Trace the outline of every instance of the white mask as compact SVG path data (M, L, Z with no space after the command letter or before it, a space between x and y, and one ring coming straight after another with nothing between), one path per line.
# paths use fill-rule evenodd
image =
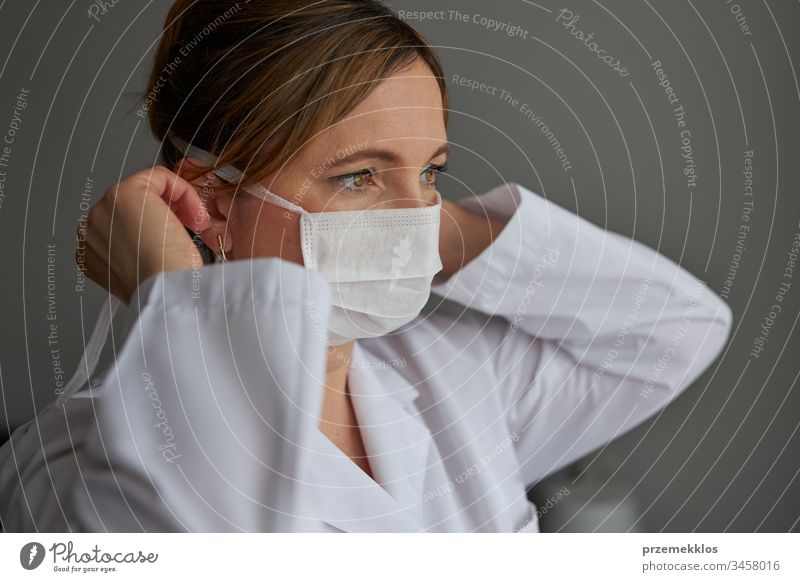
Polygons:
M305 267L320 272L332 288L332 309L328 327L328 340L330 345L339 345L356 338L378 337L395 330L417 317L429 298L432 279L442 268L439 252L439 232L441 209L441 196L436 192L436 204L423 207L346 211L335 211L312 213L278 196L259 184L243 188L250 194L300 215L301 246ZM196 158L209 166L216 162L215 156L172 135L171 142L187 157ZM230 165L211 170L229 183L241 179L242 172Z

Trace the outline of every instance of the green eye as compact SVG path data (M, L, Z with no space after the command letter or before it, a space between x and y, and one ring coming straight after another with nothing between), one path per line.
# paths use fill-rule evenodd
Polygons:
M338 184L340 188L351 191L364 191L369 186L370 180L376 173L373 168L366 168L355 172L339 176L333 178ZM447 161L443 164L439 165L431 165L424 169L420 176L423 183L427 186L435 186L438 174L447 172Z
M432 186L436 184L437 175L441 173L445 173L447 170L447 161L443 164L439 165L432 165L428 167L421 173L422 181L425 185Z
M361 191L365 189L368 184L370 178L376 173L370 167L356 172L339 176L335 178L341 188L354 191Z

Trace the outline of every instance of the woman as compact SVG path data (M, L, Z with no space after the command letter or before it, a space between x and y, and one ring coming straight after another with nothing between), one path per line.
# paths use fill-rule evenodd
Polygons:
M170 10L152 74L146 107L152 130L163 143L164 165L139 172L109 189L92 210L78 257L89 276L130 306L126 337L111 369L88 383L78 381L0 448L0 516L9 531L538 531L536 507L526 499L526 488L649 418L695 380L720 353L732 325L730 308L691 274L644 245L599 228L513 183L454 204L440 198L436 182L447 163L447 96L440 63L425 39L376 1L272 1L222 6L218 0L179 0ZM420 315L431 289L462 306L460 313ZM92 341L85 362L91 369L98 348Z

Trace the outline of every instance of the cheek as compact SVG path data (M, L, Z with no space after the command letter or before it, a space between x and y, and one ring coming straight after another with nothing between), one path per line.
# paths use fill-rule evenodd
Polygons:
M254 200L241 205L230 225L238 251L235 256L239 258L250 257L278 257L303 265L299 229L299 216L275 205Z

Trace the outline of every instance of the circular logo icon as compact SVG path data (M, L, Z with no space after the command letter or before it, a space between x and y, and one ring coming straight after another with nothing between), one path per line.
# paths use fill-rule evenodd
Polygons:
M43 545L37 542L29 542L23 546L20 552L20 562L23 568L27 570L32 570L36 568L41 564L45 557L45 549Z

